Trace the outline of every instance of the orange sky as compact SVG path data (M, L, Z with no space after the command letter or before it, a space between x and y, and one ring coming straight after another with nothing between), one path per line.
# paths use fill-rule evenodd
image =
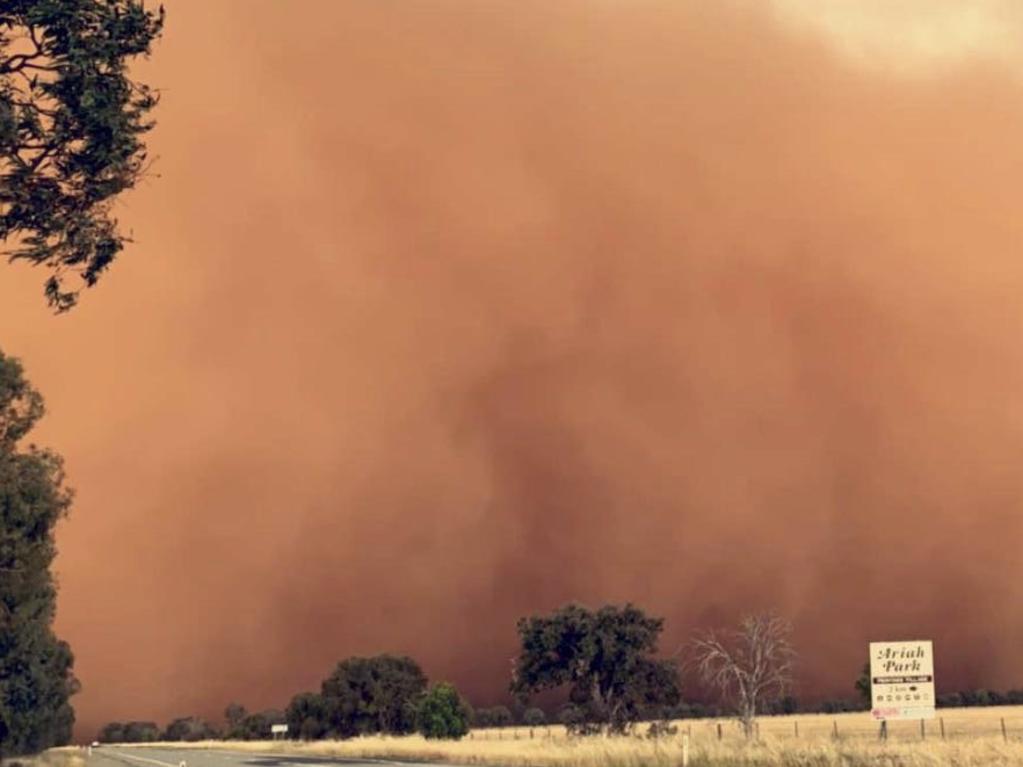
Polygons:
M664 648L672 651L693 627L722 624L748 608L776 607L796 623L804 696L849 695L869 639L934 638L939 686L1023 686L1020 540L1023 440L1022 84L1008 57L958 48L956 58L910 69L836 52L833 33L774 21L759 3L587 2L191 2L169 1L166 37L138 74L164 90L151 146L159 173L121 201L118 214L137 242L70 316L51 317L41 296L42 272L7 266L0 284L0 344L22 360L50 406L36 439L65 454L78 501L59 533L59 632L73 644L84 691L75 701L84 738L108 719L217 715L232 698L259 709L316 686L337 660L355 653L404 652L421 659L431 677L455 680L481 705L504 695L517 617L569 601L633 600L668 619Z

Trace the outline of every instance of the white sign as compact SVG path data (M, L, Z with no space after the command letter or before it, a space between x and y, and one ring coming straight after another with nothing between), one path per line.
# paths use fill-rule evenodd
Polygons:
M271 731L273 734L284 733L288 731L288 724L273 724L271 727Z
M903 641L870 643L870 665L872 708L872 716L879 720L914 720L935 718L935 694L932 641Z

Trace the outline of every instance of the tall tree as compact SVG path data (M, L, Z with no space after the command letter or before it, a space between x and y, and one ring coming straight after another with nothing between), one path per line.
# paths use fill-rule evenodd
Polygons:
M163 28L164 10L149 11L142 0L4 0L0 5L0 237L8 257L44 267L49 274L45 284L46 299L59 312L73 307L82 288L94 285L127 242L112 214L112 203L120 193L134 186L145 171L147 154L142 137L153 125L148 115L158 101L154 90L128 77L127 66L132 58L147 54Z
M756 717L768 702L783 696L790 687L795 653L790 641L791 625L785 620L771 613L744 617L737 630L721 634L710 632L694 640L695 663L704 681L716 687L724 698L735 705L745 735L748 739L754 735Z
M19 361L0 354L0 577L0 754L5 756L34 752L69 741L75 716L68 700L79 688L72 671L73 657L68 645L56 637L51 627L55 610L56 587L49 568L55 555L54 527L70 506L71 492L65 487L61 459L54 452L21 443L44 412L43 400L26 379Z
M646 705L675 705L681 700L678 673L673 661L655 659L656 643L663 626L663 619L650 617L632 604L621 607L609 605L593 611L578 605L568 605L547 616L531 616L517 622L522 648L515 664L511 690L523 697L543 690L568 686L571 701L582 709L589 720L600 722L611 731L621 732L630 728Z

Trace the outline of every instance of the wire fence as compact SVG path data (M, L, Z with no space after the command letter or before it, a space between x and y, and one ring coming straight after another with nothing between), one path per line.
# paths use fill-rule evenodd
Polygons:
M784 741L861 740L886 740L892 742L957 740L981 738L1000 738L1007 742L1023 742L1023 707L1013 707L1006 713L997 708L939 711L932 720L890 721L883 725L864 712L851 714L817 715L765 716L758 719L755 728L757 737ZM677 738L684 734L694 743L706 740L732 741L745 739L741 726L736 719L673 720L666 738ZM539 739L562 740L600 736L571 736L562 725L543 725L534 727L520 726L471 730L469 737L474 740L532 740ZM650 723L639 723L627 737L649 738Z

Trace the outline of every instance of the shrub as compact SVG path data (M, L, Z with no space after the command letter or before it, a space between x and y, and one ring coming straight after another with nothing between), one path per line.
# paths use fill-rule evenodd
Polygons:
M470 713L467 705L453 685L446 683L439 683L431 688L416 705L416 728L426 739L449 739L458 740L468 733Z
M546 723L546 716L543 710L537 707L530 707L525 710L522 717L522 720L524 724L530 727L541 726Z

